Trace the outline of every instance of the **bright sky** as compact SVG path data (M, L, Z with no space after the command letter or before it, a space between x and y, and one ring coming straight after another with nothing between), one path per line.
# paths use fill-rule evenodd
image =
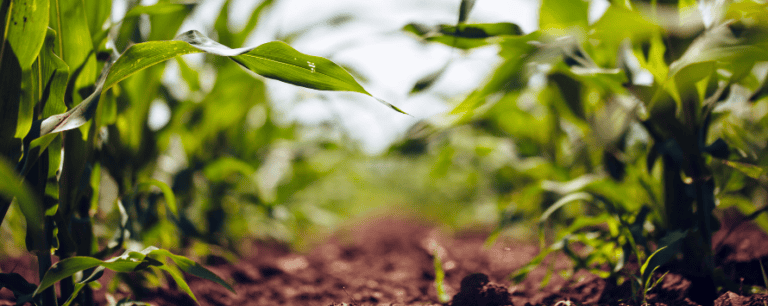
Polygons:
M278 0L265 14L245 46L230 47L253 47L303 29L308 30L290 44L302 53L326 57L339 64L351 67L366 78L360 82L370 93L408 112L411 116L400 114L384 106L374 99L361 94L315 91L271 80L267 83L274 107L285 114L284 121L296 120L309 125L335 119L368 154L382 153L391 142L402 136L412 124L422 119L437 118L479 85L491 73L498 62L496 47L479 48L469 53L453 51L446 46L434 43L424 44L399 29L411 22L430 24L451 24L456 22L460 0L399 0L377 1L342 0L325 1L305 0ZM468 22L512 22L518 24L527 34L537 28L539 0L477 0ZM224 0L206 0L193 11L194 18L183 25L179 32L195 29L205 33L210 29L222 5ZM430 90L413 96L407 95L414 83L422 77L441 68L451 57L452 61L448 70ZM233 27L242 27L259 0L234 0L230 14ZM337 26L328 26L327 21L341 15L353 16L351 20ZM153 4L156 0L144 0L142 4ZM603 0L594 0L593 4L608 3ZM604 5L593 5L599 12Z

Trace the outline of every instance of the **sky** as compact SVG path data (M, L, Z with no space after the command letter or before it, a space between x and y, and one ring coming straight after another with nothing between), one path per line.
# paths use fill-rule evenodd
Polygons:
M421 120L440 121L444 114L487 78L499 61L496 47L490 46L464 53L436 43L425 44L400 29L408 23L417 22L431 25L456 23L460 0L399 0L377 1L342 0L277 0L264 14L259 24L244 46L229 46L233 48L255 46L284 37L288 33L307 30L290 43L297 50L307 54L325 57L343 66L349 66L365 78L360 82L371 94L396 106L410 115L403 115L388 108L373 98L358 93L317 91L269 80L267 85L273 108L279 112L281 122L299 122L310 125L331 121L338 125L367 153L374 155L384 152L391 143L404 135L413 124ZM539 2L535 0L477 0L467 22L511 22L520 26L526 34L537 29ZM178 33L194 29L201 30L210 29L223 4L224 0L203 0ZM258 2L251 0L234 0L230 13L233 28L242 27ZM408 93L417 80L443 67L450 59L450 64L445 74L427 91L414 95ZM331 26L328 21L341 15L353 17L347 22ZM162 121L168 109L153 107L154 119ZM593 11L601 11L607 7L605 0L592 0ZM177 77L171 72L165 77L170 83ZM194 67L195 55L186 55ZM144 0L142 4L153 4L157 0Z

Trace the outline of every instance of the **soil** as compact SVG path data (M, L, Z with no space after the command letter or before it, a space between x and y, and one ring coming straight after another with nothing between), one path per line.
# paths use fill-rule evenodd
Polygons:
M537 244L518 241L500 241L490 248L482 247L488 231L467 231L449 236L432 226L405 218L380 218L359 223L334 235L308 252L294 253L285 245L267 242L253 242L238 260L228 260L218 255L196 259L224 279L234 284L235 294L211 282L190 276L186 279L201 305L317 305L321 306L376 305L565 305L599 304L604 305L638 305L626 283L620 286L583 271L565 280L556 273L543 289L539 283L548 274L544 267L536 268L521 284L513 284L507 279L511 272L523 266L538 253ZM768 258L768 235L760 228L733 211L722 211L721 216L722 227L713 237L717 264L725 278L732 281L731 291L717 292L717 300L700 303L719 305L768 305L768 295L747 293L753 285L764 286L759 260ZM692 281L676 271L676 262L663 267L670 271L659 286L650 292L648 302L653 305L696 305L701 292L692 287ZM171 284L132 295L127 288L121 287L109 296L118 299L126 296L155 305L194 305L194 301ZM17 272L29 280L37 280L32 258L7 258L0 261L2 272ZM440 256L445 272L445 289L452 302L440 304L436 288L433 254ZM0 291L0 305L14 305L15 298L7 288ZM568 269L571 263L563 257L554 256L554 269ZM93 293L98 305L106 305L108 293L104 288Z

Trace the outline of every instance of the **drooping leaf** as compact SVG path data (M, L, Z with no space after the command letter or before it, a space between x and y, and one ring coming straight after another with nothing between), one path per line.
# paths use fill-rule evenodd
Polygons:
M151 267L157 267L170 272L173 274L172 269L164 268L164 263L154 258L158 256L168 257L183 271L215 282L234 292L231 286L213 273L193 261L181 256L173 254L165 250L154 247L149 247L139 252L127 251L123 255L104 261L90 257L78 256L67 258L53 265L45 274L34 294L36 295L59 281L80 271L100 266L118 272L133 272L147 269ZM174 279L180 286L184 286L189 289L185 281L180 275L175 275ZM188 293L191 294L191 290L184 290Z
M84 101L68 112L46 118L40 124L40 136L80 127L94 116L102 90L108 89L134 73L180 55L203 52L229 57L239 64L263 76L292 84L317 90L350 91L362 93L373 97L348 73L343 68L324 58L307 55L299 52L282 42L267 43L255 48L243 48L231 49L208 38L195 30L181 34L173 41L154 41L137 44L130 47L111 65L106 65L102 72L106 77L99 80L93 93ZM380 102L397 111L406 114L402 110L381 99L375 98Z
M439 25L434 27L416 23L407 24L402 30L414 34L426 41L432 42L436 42L460 49L467 50L488 45L493 42L492 38L497 38L522 35L522 31L518 25L506 22L499 23L487 23L451 25Z
M234 293L236 292L230 285L215 274L197 263L185 257L178 255L176 255L164 249L158 249L154 249L146 255L157 255L166 256L172 260L178 267L180 269L185 272L207 280L213 281Z
M103 87L105 91L122 80L139 71L180 55L202 52L201 51L182 41L152 41L136 44L130 47L117 59L110 70Z
M11 6L11 10L6 31L7 35L6 37L18 59L20 67L24 70L29 69L40 51L44 42L49 20L49 0L28 0L26 1L14 1Z
M539 220L540 223L544 222L549 219L550 216L558 209L562 207L567 204L577 201L591 201L594 197L588 193L584 192L578 192L576 193L568 194L560 199L556 202L551 205L542 215Z
M99 82L96 87L96 90L87 98L82 102L67 112L49 117L36 123L39 124L40 135L41 137L51 133L56 133L77 128L83 125L95 115L99 99L101 95L101 90L103 82Z

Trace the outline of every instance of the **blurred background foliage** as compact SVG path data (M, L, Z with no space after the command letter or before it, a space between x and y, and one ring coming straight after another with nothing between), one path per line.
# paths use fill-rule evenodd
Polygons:
M411 20L402 27L417 43L450 50L450 57L459 59L492 50L497 66L483 81L471 85L473 92L441 94L453 112L419 118L381 153L370 154L337 116L308 123L288 118L285 105L297 106L304 100L335 108L332 96L303 92L293 101L280 100L269 94L269 83L222 57L198 55L180 57L139 72L103 94L95 122L98 142L84 180L92 192L89 214L94 220L93 253L110 240L126 238L133 243L177 250L190 246L200 257L211 251L210 244L235 252L245 239L277 239L303 250L351 218L382 213L412 213L455 229L479 226L493 229L488 243L501 236L546 240L543 248L570 235L587 246L586 253L596 254L581 263L599 274L604 262L618 268L628 255L625 239L660 239L666 234L661 167L653 163L654 141L640 119L656 110L632 98L650 101L654 92L643 87L667 76L671 66L708 27L692 1L638 1L633 9L624 7L625 1L541 0L537 32L511 25L485 29L484 36L457 37L452 19L442 27L420 24L432 20ZM715 183L716 202L719 208L735 207L767 230L766 192L768 87L765 62L752 63L727 92L721 92L712 113L707 145L723 139L730 149L723 159L707 157ZM127 14L105 31L98 23L89 24L93 36L112 36L115 45L95 44L92 60L101 59L136 42L172 39L205 4L160 1L154 5L117 1L124 4ZM228 47L246 46L251 32L280 0L265 0L253 8L246 22L236 27L230 22L233 1L224 1L211 27L200 31ZM2 224L4 255L17 255L24 242L21 213L13 208ZM737 0L724 13L765 27L764 3ZM324 26L331 29L357 17L343 14L330 17L315 28L273 34L278 39L294 42ZM442 67L414 84L413 95L424 94L447 69ZM566 206L560 200L579 191L599 196L600 200L579 199ZM115 13L93 1L88 9L102 20ZM344 66L365 85L366 76L353 65ZM178 205L178 217L166 210L168 200ZM658 6L661 18L648 17L649 6ZM51 153L48 164L57 165L60 158ZM82 141L82 137L67 137L68 141ZM58 137L51 147L64 145ZM96 69L86 62L80 69Z
M271 100L266 80L221 57L200 54L179 57L138 72L102 95L95 122L94 152L72 152L82 164L68 167L84 173L80 186L70 187L83 199L90 201L85 212L80 212L94 227L90 251L82 253L104 257L124 240L134 248L151 245L177 251L193 246L197 257L210 252L209 243L235 252L245 239L277 239L301 249L322 238L351 217L381 213L410 213L457 228L481 224L496 224L499 211L509 210L507 203L518 185L535 184L537 179L516 179L517 171L538 172L534 169L518 169L509 154L513 154L510 140L487 132L482 125L453 127L431 119L409 119L418 123L403 138L378 155L366 151L336 117L309 123L289 119L284 105L301 105L301 99L318 100L314 92L302 93L296 101ZM218 9L214 22L203 32L214 40L231 47L247 46L248 37L276 4L268 0L255 5L245 22L234 27L229 14L237 10L233 1L222 1L220 9L208 2L159 1L153 5L137 1L116 1L112 7L89 2L86 12L94 42L93 53L80 55L85 65L72 72L95 77L96 65L117 51L139 42L171 39L204 10ZM21 256L24 244L23 217L14 205L2 225L3 249L4 256ZM273 35L288 42L301 39L306 33L324 27L333 28L356 17L341 14L311 28ZM85 149L92 122L68 135L71 147ZM516 208L507 212L520 220L531 211L526 208ZM75 102L84 99L88 93L85 89L68 93ZM319 100L333 110L332 95L319 95ZM55 152L64 145L58 136L48 150ZM175 202L179 210L178 217L168 210L167 201ZM47 154L50 166L60 163L60 156ZM361 80L366 80L352 65L346 68ZM105 20L108 27L99 26L97 20ZM54 199L58 189L48 189ZM353 103L376 103L365 99ZM522 197L535 197L529 190ZM114 10L125 9L124 17ZM51 179L58 175L52 166ZM381 107L377 112L390 112Z

